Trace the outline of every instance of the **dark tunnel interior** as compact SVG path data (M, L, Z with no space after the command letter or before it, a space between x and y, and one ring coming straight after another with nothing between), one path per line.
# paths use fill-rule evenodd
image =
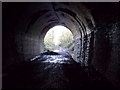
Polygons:
M2 89L11 88L120 88L120 3L96 2L3 2L2 5ZM72 32L74 41L69 45L69 48L65 51L56 51L46 50L45 46L44 41L45 36L49 29L57 25L61 25L66 27Z

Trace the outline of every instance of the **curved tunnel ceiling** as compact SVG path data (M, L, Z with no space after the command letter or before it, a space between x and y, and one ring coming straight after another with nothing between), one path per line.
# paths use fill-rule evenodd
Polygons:
M42 32L45 32L46 33L48 29L56 25L63 25L67 27L71 30L74 35L75 36L79 36L79 33L86 34L86 33L90 33L90 28L89 30L88 23L93 23L92 24L94 27L94 22L91 15L90 14L88 10L89 9L87 9L81 4L80 3L78 4L73 5L73 3L68 3L68 5L66 5L63 3L52 3L48 5L50 7L46 7L46 5L42 6L43 9L38 11L33 14L27 28L26 32L29 32L33 34L35 31L36 33L34 34L38 35L37 34L41 35L45 34ZM86 19L90 21L88 22L86 20ZM80 31L79 29L80 27Z
M74 41L75 47L75 57L77 58L81 57L77 55L80 55L83 57L81 58L85 58L85 55L81 55L82 54L82 51L86 51L82 49L84 49L85 46L87 48L89 45L83 43L88 41L83 41L88 38L84 38L91 33L94 29L95 25L92 16L89 11L85 6L80 3L60 3L56 2L52 3L42 3L34 4L34 3L27 6L27 7L24 11L23 17L21 17L19 24L21 26L16 26L21 28L16 28L20 31L19 32L16 36L18 37L16 39L18 46L22 44L23 48L17 51L23 53L24 57L28 59L31 56L37 55L42 52L44 51L44 38L48 30L54 26L58 25L62 25L70 29L73 34L73 35L75 42ZM20 42L19 38L20 38L22 42ZM80 40L81 37L81 42ZM22 29L21 27L22 25ZM85 54L84 52L83 54Z

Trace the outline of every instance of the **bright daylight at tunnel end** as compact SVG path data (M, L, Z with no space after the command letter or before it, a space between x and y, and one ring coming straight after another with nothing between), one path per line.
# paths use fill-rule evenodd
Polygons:
M2 64L2 89L21 88L98 88L96 89L103 88L120 88L120 27L120 3L114 2L110 3L106 2L93 2L95 3L89 2L10 2L2 2L2 21L3 25L2 38L2 51L3 55Z

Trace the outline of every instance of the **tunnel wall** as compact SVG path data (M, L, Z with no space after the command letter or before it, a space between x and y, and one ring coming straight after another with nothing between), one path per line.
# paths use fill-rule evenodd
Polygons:
M10 6L8 3L4 3L3 5L2 3L2 38L3 36L2 41L2 49L3 47L2 52L2 57L3 55L2 62L2 68L3 70L9 66L14 63L18 63L24 60L23 58L24 58L21 52L20 54L17 50L17 43L15 41L16 35L16 31L18 31L14 28L16 27L19 20L20 15L21 17L22 11L19 9L23 9L23 7L20 7L12 3L11 4ZM24 4L23 6L25 6ZM17 11L16 9L17 7ZM21 42L21 39L20 40Z
M94 39L94 50L93 59L92 63L96 69L100 71L100 73L110 81L112 82L115 87L120 87L120 14L119 12L120 8L120 4L118 3L97 3L92 5L95 6L94 10L92 11L93 17L96 23L96 29Z
M94 26L94 21L88 9L84 7L85 6L80 3L3 3L3 49L4 47L3 56L3 67L6 67L10 65L11 64L18 62L18 63L22 61L28 60L33 57L39 54L44 51L44 37L47 32L51 27L60 24L58 25L63 25L69 28L73 34L76 43L75 44L75 49L74 54L75 52L76 56L75 60L78 62L83 61L82 59L84 59L85 62L85 57L87 57L84 51L85 51L87 44L85 44L86 38L87 40L87 33L90 33L91 31L91 27L89 27L89 24L91 24L93 28ZM80 54L81 52L81 56Z

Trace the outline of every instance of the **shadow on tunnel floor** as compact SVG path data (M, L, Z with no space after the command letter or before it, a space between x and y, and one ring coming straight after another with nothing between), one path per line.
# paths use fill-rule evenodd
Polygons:
M34 61L30 62L25 62L18 65L12 66L7 69L5 73L7 75L3 76L3 89L10 88L99 88L114 88L112 84L98 72L92 67L82 67L77 63L73 61L67 61L71 63L70 64L64 63L63 64L57 63L48 63L50 62L44 63L40 61Z

